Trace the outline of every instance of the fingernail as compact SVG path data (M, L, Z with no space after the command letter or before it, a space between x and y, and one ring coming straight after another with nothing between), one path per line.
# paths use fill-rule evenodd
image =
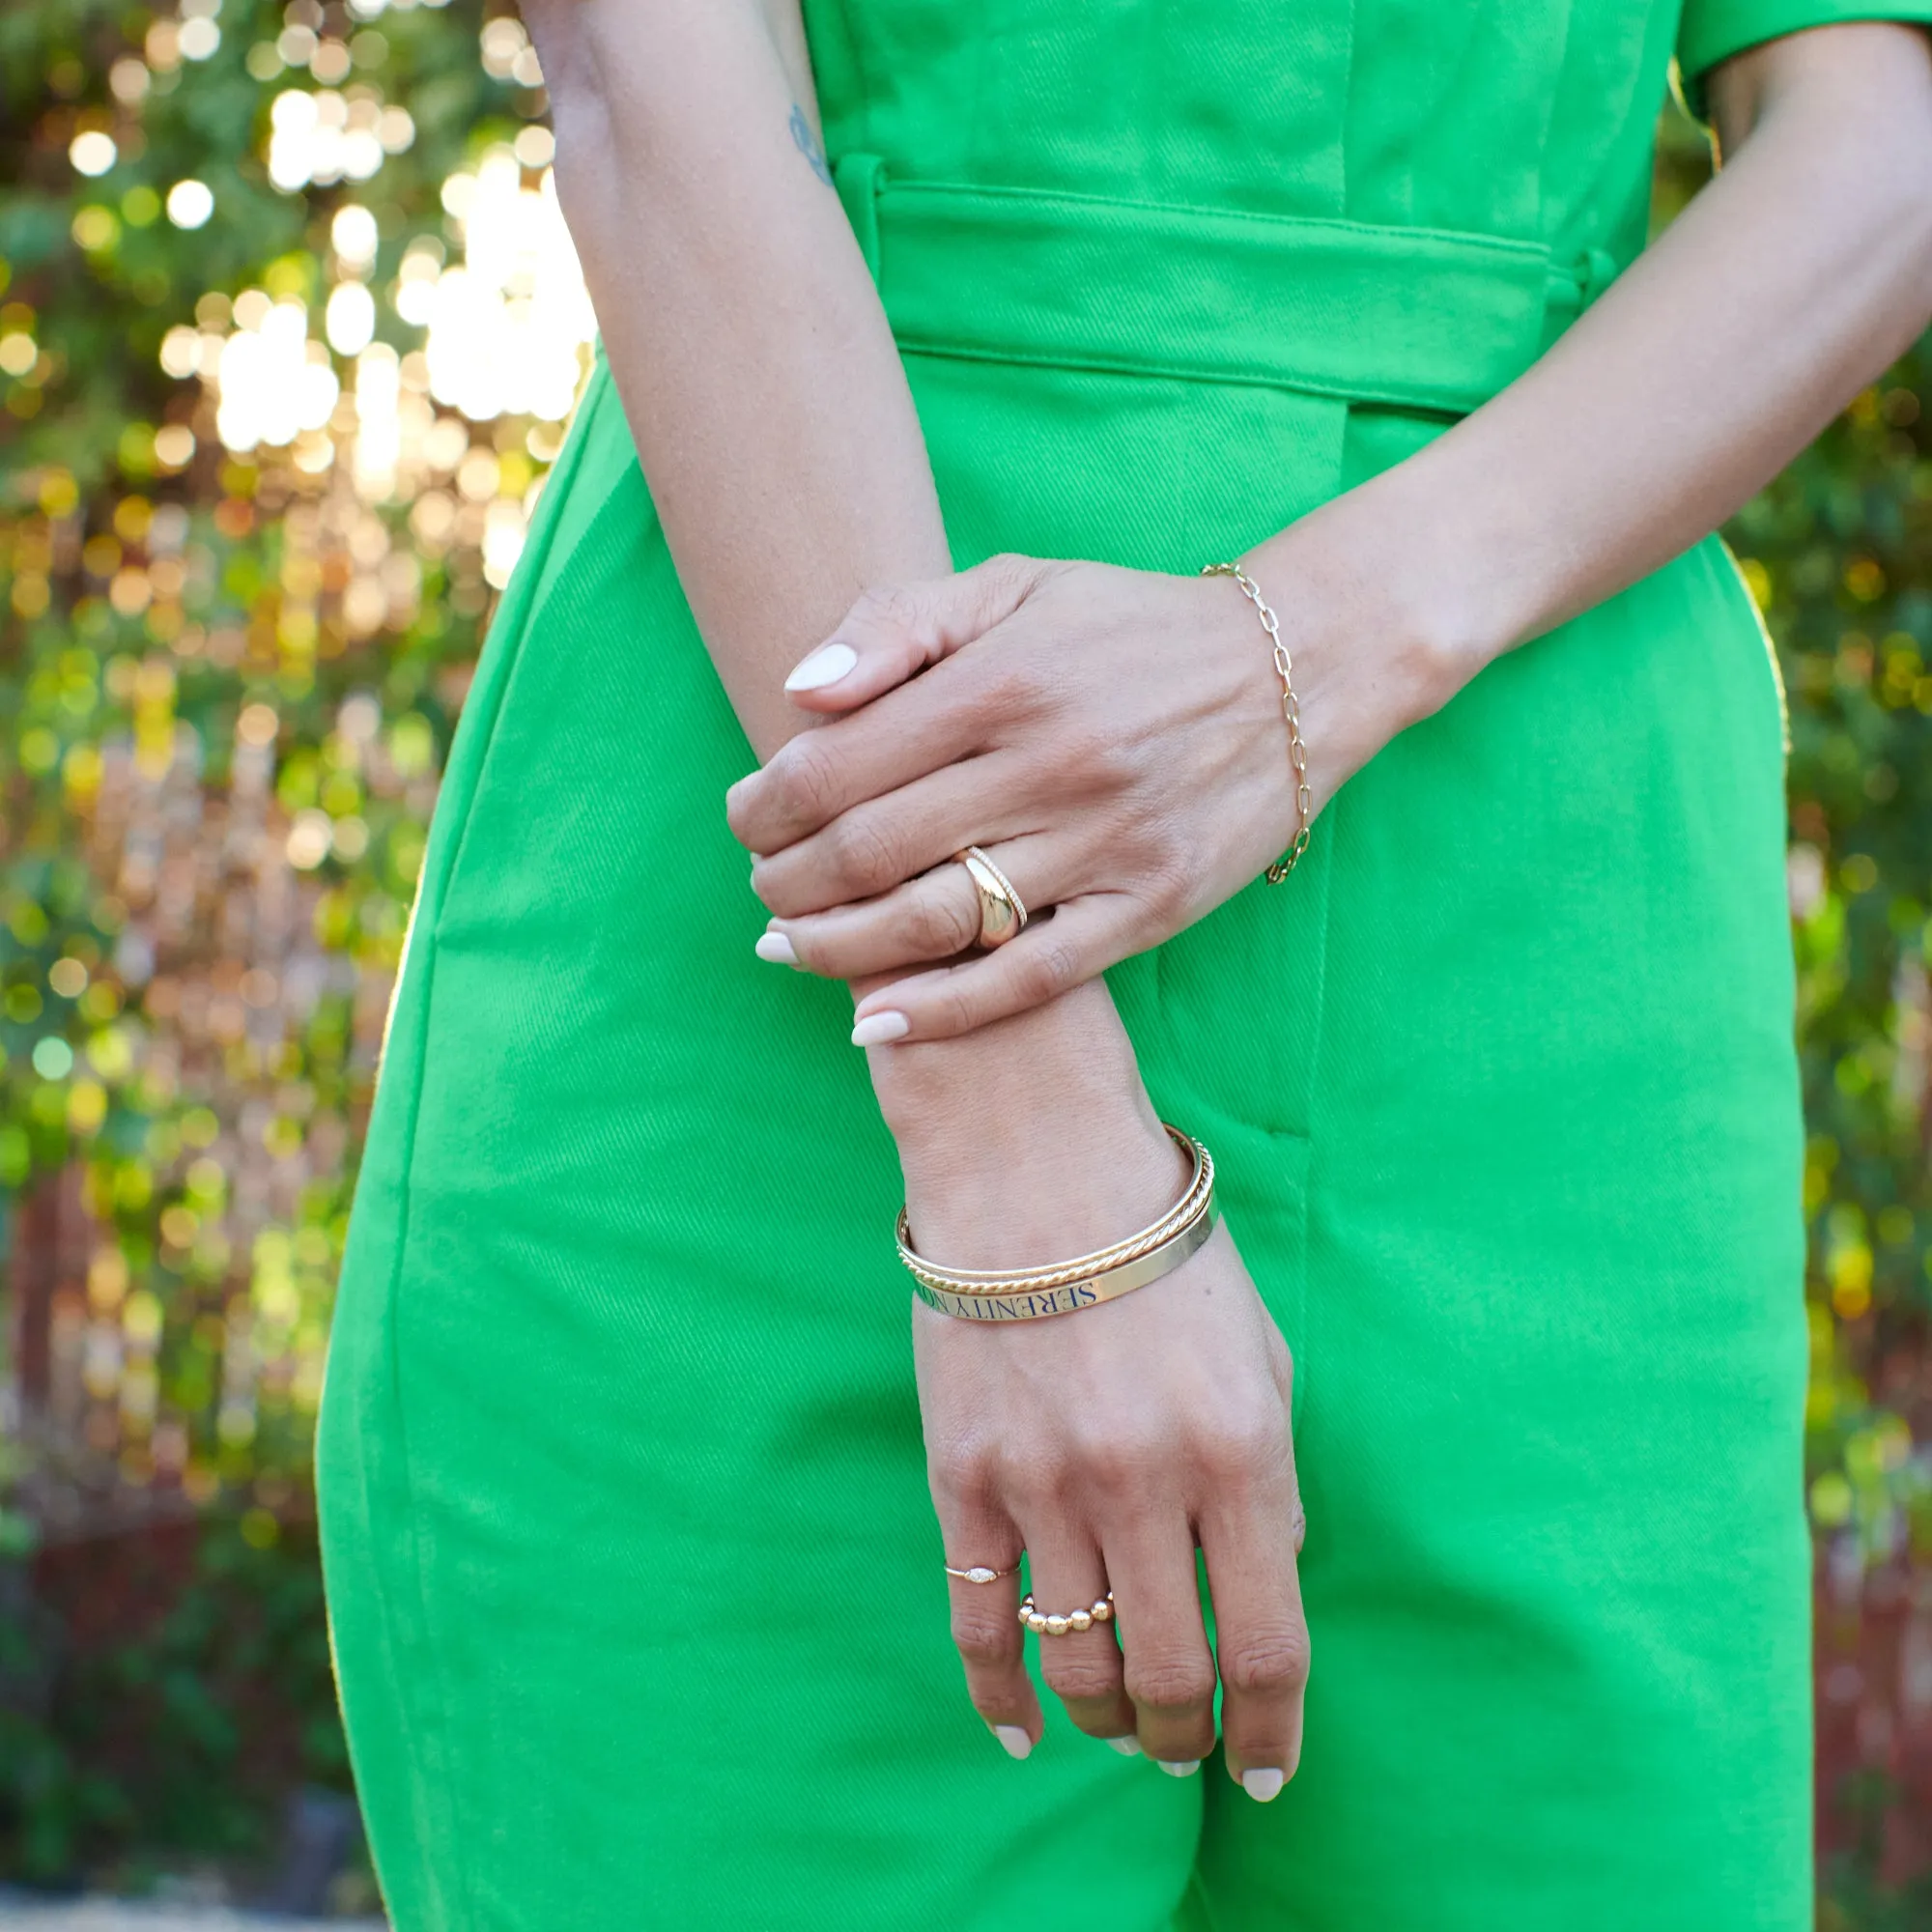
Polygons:
M840 642L829 642L817 648L796 666L785 680L784 689L789 692L817 690L839 680L849 673L858 662L857 653L850 645Z
M894 1041L903 1037L910 1030L910 1022L906 1015L896 1010L886 1010L869 1015L858 1021L851 1034L851 1040L854 1045L863 1047Z
M1199 1772L1201 1760L1176 1761L1157 1760L1160 1770L1175 1777L1184 1777L1192 1776Z
M799 962L790 939L782 931L767 931L758 937L754 945L754 951L760 959L774 963L795 965Z
M1123 1756L1129 1757L1141 1755L1142 1749L1136 1737L1129 1735L1105 1740L1109 1747Z
M1017 1760L1023 1760L1028 1757L1033 1747L1032 1741L1027 1731L1021 1727L1007 1725L992 1726L994 1735L1009 1756Z
M1270 1803L1282 1790L1285 1780L1285 1773L1279 1769L1253 1769L1242 1774L1241 1782L1244 1789L1251 1798L1262 1804Z

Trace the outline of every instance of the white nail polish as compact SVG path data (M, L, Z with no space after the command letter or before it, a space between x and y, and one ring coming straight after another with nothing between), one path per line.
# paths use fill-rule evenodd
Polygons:
M1123 1756L1130 1757L1142 1755L1142 1749L1136 1737L1129 1735L1105 1740L1111 1748Z
M1163 1772L1175 1777L1184 1777L1194 1776L1200 1769L1200 1760L1179 1761L1156 1761Z
M1000 1725L992 1727L995 1737L1009 1755L1016 1760L1023 1760L1028 1757L1033 1747L1032 1741L1026 1730L1018 1726Z
M862 1047L887 1043L902 1038L910 1030L910 1021L903 1013L895 1010L886 1010L869 1015L858 1022L853 1029L851 1038L853 1044Z
M1251 1769L1242 1775L1241 1781L1243 1788L1251 1798L1260 1803L1269 1803L1279 1794L1285 1784L1285 1773L1279 1769Z
M782 931L767 931L757 938L753 949L760 959L774 963L795 965L799 962L790 939Z
M842 678L852 670L858 662L857 653L850 645L840 642L830 642L819 647L794 668L785 680L784 689L788 692L811 691L823 688Z

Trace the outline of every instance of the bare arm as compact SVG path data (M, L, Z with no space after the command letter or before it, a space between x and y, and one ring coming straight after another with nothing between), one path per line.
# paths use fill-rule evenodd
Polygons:
M1909 345L1932 312L1932 44L1917 27L1861 22L1795 34L1726 62L1711 88L1727 165L1672 227L1521 379L1420 452L1258 545L1244 560L1280 608L1296 672L1317 808L1398 732L1442 706L1489 663L1634 582L1713 530ZM978 774L1002 774L998 797L949 787L947 808L984 822L1000 812L1037 828L1018 885L1029 901L1058 906L1053 949L1027 934L986 960L873 986L859 1010L903 1012L910 1039L936 1040L1011 1013L1195 922L1287 846L1296 821L1278 691L1250 612L1227 584L1064 562L1006 559L916 592L916 623L889 636L872 626L854 672L803 701L853 714L810 741L818 811L797 810L795 746L733 793L733 827L760 854L757 887L801 961L818 971L886 975L925 959L910 942L964 887L948 876L857 875L852 851L920 856L957 828L922 816L914 782L933 766L910 749L936 741L946 716L977 720ZM1026 668L1051 661L1052 686L987 730L987 689L1027 691ZM1112 748L1091 772L1069 766L1069 742ZM937 637L952 654L904 686ZM867 817L866 839L839 838L838 819Z
M1332 507L1350 550L1384 514L1424 538L1399 590L1410 631L1426 633L1454 676L1614 594L1715 528L1812 440L1853 394L1904 352L1932 317L1932 43L1915 27L1871 22L1813 30L1757 47L1718 69L1709 91L1726 165L1669 229L1528 374L1411 462Z
M880 572L946 570L949 556L923 440L888 327L825 166L794 9L696 0L540 0L526 9L555 105L557 182L649 488L700 632L756 752L764 757L805 722L782 699L782 677L806 641L822 633ZM793 113L803 116L807 147L793 133Z
M951 563L920 431L883 312L822 165L795 6L739 0L528 0L526 10L555 99L559 186L645 474L685 590L725 690L760 755L809 721L783 698L784 675L868 583L947 572ZM1193 1770L1214 1744L1215 1662L1203 1626L1194 1562L1197 1520L1215 1590L1228 1769L1260 1800L1273 1797L1296 1760L1306 1644L1293 1568L1297 1540L1287 1352L1223 1227L1177 1271L1122 1299L1019 1332L911 1310L930 1479L949 1563L1015 1570L1022 1548L1043 1603L1088 1604L1111 1588L1136 1637L1125 1661L1103 1621L1056 1640L1042 1664L1079 1725ZM1038 1264L1100 1246L1154 1219L1181 1190L1182 1167L1148 1103L1129 1044L1103 983L1096 981L970 1039L870 1051L874 1086L897 1143L918 1239L934 1257L980 1268ZM1009 1753L1026 1756L1043 1722L1022 1654L1016 1579L952 1586L953 1623L975 1706ZM1114 1445L1141 1445L1134 1471L1100 1464Z
M654 503L703 639L759 758L811 721L783 698L784 674L869 583L950 571L951 558L918 421L885 316L826 169L796 0L532 0L526 10L555 105L558 185ZM963 1262L996 1267L1039 1259L1042 1240L1101 1244L1151 1217L1179 1179L1103 985L972 1043L869 1057L921 1223ZM1065 1218L1051 1231L1015 1212L1009 1176L1030 1167Z

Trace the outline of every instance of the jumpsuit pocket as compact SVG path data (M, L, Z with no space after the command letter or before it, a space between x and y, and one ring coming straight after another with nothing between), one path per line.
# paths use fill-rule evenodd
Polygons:
M1305 1358L1305 1293L1309 1188L1314 1144L1305 1134L1266 1129L1210 1112L1191 1124L1215 1158L1217 1198L1232 1236L1265 1306L1286 1340L1293 1361L1293 1414L1300 1422L1310 1367Z
M1780 750L1787 766L1793 746L1788 696L1776 643L1736 555L1722 535L1713 535L1708 541L1718 559L1717 570L1725 589L1734 592L1764 653L1776 706Z

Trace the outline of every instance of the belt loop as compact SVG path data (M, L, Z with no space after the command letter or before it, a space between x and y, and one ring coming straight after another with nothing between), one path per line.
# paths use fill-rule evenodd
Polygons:
M1581 261L1581 300L1585 309L1599 298L1621 271L1616 257L1601 247L1592 247L1584 251Z
M1545 351L1598 298L1622 270L1614 256L1600 247L1591 247L1580 251L1561 266L1552 265L1548 278L1542 347Z
M834 183L875 286L880 278L877 196L883 182L884 164L880 156L849 151L839 156L833 167Z

